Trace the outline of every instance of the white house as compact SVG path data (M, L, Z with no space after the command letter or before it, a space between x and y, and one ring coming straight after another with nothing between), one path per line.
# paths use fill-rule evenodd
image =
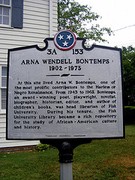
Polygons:
M22 146L29 145L33 145L39 143L36 141L13 141L6 140L6 88L7 60L8 49L25 46L34 45L36 44L42 47L44 46L43 40L48 37L53 37L57 30L57 0L0 0L0 148L7 147Z

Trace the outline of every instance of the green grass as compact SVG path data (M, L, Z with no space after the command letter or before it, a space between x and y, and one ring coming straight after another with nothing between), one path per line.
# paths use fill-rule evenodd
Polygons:
M131 180L135 180L135 125L127 125L126 128L126 135L125 139L96 140L94 140L89 144L84 144L77 147L74 151L73 174L74 180ZM57 149L51 149L47 150L43 152L29 152L7 153L0 153L0 180L59 180L60 169L60 165L58 161L58 153Z

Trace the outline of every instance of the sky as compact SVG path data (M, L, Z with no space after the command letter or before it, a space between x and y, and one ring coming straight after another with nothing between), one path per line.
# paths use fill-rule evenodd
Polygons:
M83 5L87 5L91 7L92 8L91 10L96 13L102 17L103 18L95 22L99 24L100 24L101 27L110 27L113 32L114 35L108 36L109 35L104 35L105 39L110 43L100 43L96 42L96 44L100 44L114 47L115 46L119 47L120 48L123 46L127 47L131 45L134 47L135 47L135 0L75 0L78 2Z

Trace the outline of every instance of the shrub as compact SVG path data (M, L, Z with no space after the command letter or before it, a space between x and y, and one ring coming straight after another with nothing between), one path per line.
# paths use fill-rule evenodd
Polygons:
M50 148L50 145L46 144L40 144L42 143L38 144L36 147L36 150L40 152L43 151L44 151Z

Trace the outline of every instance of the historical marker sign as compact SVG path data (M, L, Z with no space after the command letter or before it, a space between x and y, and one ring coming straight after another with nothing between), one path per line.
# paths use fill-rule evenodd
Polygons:
M76 138L100 138L123 137L123 115L122 92L121 61L121 50L117 48L113 48L95 45L90 48L86 48L84 45L84 39L77 38L71 31L60 31L54 38L49 38L45 40L46 46L43 50L36 46L13 49L9 50L8 67L8 84L7 123L7 139L53 139Z

